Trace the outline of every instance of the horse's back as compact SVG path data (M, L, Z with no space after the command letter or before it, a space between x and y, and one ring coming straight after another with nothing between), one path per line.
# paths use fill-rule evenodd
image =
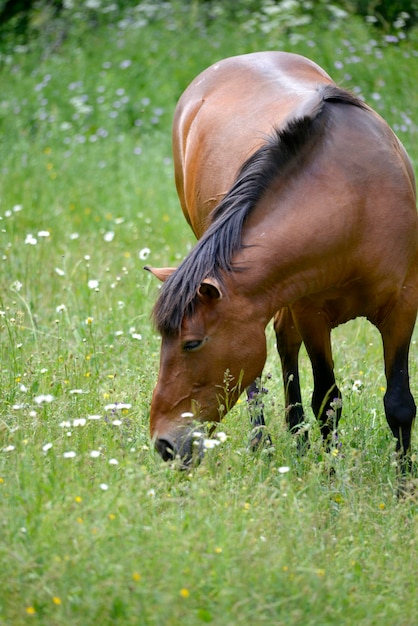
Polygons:
M301 56L282 52L261 52L225 59L211 66L194 79L180 99L175 113L173 129L173 143L176 183L183 210L196 235L200 238L208 224L207 216L230 189L242 165L250 155L263 145L275 129L283 129L287 123L311 114L315 107L322 105L323 93L330 92L324 144L326 148L315 152L311 170L305 165L292 175L306 177L301 193L309 195L311 206L314 199L313 179L320 196L317 219L336 198L343 213L341 233L346 233L349 226L357 233L379 233L381 238L394 232L412 248L416 245L415 181L408 155L385 121L369 107L345 102L344 97L332 96L334 84L326 72L313 62ZM281 201L277 197L276 208ZM344 207L352 207L348 212Z
M273 129L283 127L288 119L303 115L305 103L317 93L322 84L334 84L328 74L313 62L301 56L283 52L260 52L225 59L208 68L195 78L182 95L176 109L173 128L173 148L177 189L184 212L197 236L201 236L204 229L205 218L231 186L242 163L263 144Z

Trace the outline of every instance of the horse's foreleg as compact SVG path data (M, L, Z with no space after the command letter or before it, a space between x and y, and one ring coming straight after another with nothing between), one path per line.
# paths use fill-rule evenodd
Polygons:
M247 396L252 430L251 433L250 448L254 451L259 448L260 444L263 443L271 447L272 443L271 439L266 429L264 414L263 394L266 392L260 386L259 378L251 384L247 389Z
M334 368L331 345L331 326L327 317L322 309L314 309L308 304L299 302L297 308L293 309L293 315L302 338L312 365L314 387L311 406L318 421L323 439L330 445L331 438L336 436L337 428L341 413L341 394L336 384L334 373Z
M304 414L301 395L299 375L298 357L302 339L297 329L291 312L289 308L284 308L277 312L274 319L274 326L276 337L277 348L281 362L283 379L285 394L285 403L286 421L291 432L296 434L300 434L301 426L304 421ZM307 431L305 430L302 435L303 439L307 440Z

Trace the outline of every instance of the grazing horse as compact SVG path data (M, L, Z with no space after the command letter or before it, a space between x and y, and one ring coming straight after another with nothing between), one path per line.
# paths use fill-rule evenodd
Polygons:
M221 60L204 71L190 84L179 100L174 116L173 141L176 186L183 211L199 241L178 268L146 268L164 282L153 311L155 325L162 337L159 377L151 403L150 428L156 449L166 461L180 456L186 466L192 459L195 422L218 422L247 387L254 393L266 359L265 327L273 317L284 381L287 424L295 433L304 419L298 373L298 352L303 341L312 364L314 385L312 405L324 438L328 439L338 424L341 400L334 376L330 336L332 328L363 315L382 333L387 389L384 398L385 414L402 459L408 454L416 407L409 386L408 355L418 304L418 228L414 174L405 149L384 120L365 103L336 85L321 67L301 56L282 52L260 52Z

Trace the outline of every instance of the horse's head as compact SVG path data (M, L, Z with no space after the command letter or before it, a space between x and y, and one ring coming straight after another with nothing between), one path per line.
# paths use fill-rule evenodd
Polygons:
M266 358L266 345L264 327L259 320L250 322L247 310L243 310L243 303L240 297L234 298L229 294L224 296L218 280L207 278L200 285L197 292L192 314L184 316L179 332L162 336L159 377L152 398L150 418L150 431L156 448L165 461L179 456L185 466L193 459L195 435L200 423L218 422L236 402L242 390L260 375ZM160 270L147 268L161 280L165 280L174 270Z

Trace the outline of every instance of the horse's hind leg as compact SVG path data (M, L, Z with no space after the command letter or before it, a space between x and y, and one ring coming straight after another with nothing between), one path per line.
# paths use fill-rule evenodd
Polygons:
M384 318L383 322L376 324L382 336L383 343L387 388L384 398L384 404L387 421L396 440L396 448L401 460L401 469L404 473L409 467L408 455L410 448L412 426L416 413L416 405L410 390L409 379L409 368L408 364L410 343L416 319L416 300L413 289L409 294L408 288L404 287L402 297L391 311L390 315Z
M277 348L281 361L283 379L285 394L285 403L286 421L291 432L295 434L300 434L300 430L304 420L304 414L300 388L298 360L302 339L297 329L291 312L289 308L284 308L276 313L274 320L274 326L276 337ZM301 436L305 442L307 438L307 430Z

